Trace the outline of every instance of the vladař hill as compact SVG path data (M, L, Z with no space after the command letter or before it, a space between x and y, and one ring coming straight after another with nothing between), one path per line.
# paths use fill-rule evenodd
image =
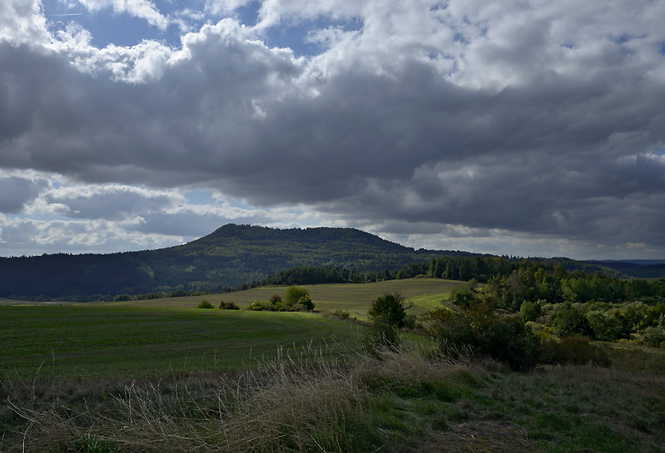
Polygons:
M17 296L59 298L74 300L87 300L97 295L136 294L166 291L215 291L260 279L295 266L324 266L339 267L366 272L398 269L405 264L426 261L434 256L449 255L473 255L465 252L440 252L412 249L355 229L343 228L277 229L229 224L202 238L183 245L158 250L109 254L88 254L80 255L58 254L29 257L0 258L0 297Z

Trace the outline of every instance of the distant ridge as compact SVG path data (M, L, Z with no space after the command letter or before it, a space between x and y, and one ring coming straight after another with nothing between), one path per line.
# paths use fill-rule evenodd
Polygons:
M63 298L71 300L87 300L96 295L137 294L166 291L219 290L252 281L259 281L267 276L295 266L322 266L341 267L361 271L396 270L406 264L425 261L434 256L450 255L471 256L476 254L466 252L415 250L356 229L340 228L276 229L258 226L227 224L208 235L183 245L163 249L109 254L90 254L80 255L58 254L33 257L0 258L0 297L18 296L23 297Z
M185 244L162 249L108 254L86 254L80 255L58 254L29 257L0 258L0 298L29 298L35 300L70 300L74 301L105 300L119 294L129 295L167 292L220 291L251 282L259 282L282 271L296 267L331 267L366 273L396 271L409 264L426 262L435 257L450 256L480 256L481 254L459 251L418 250L385 240L375 235L351 228L337 228L277 229L259 226L227 224L208 235ZM568 270L578 270L589 273L599 272L619 279L628 276L643 277L665 277L665 264L641 265L627 262L591 262L571 260L566 258L529 258L548 264L561 264ZM514 262L522 258L510 257Z

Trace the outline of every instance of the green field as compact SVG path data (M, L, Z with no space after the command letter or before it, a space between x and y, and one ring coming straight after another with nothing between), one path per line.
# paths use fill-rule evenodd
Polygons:
M369 304L379 296L386 292L399 291L408 301L413 303L412 313L418 315L437 307L449 297L451 290L466 284L462 282L437 279L410 279L406 280L394 280L361 284L336 284L306 285L316 306L316 311L324 314L336 310L348 310L352 316L364 319ZM274 294L284 296L287 287L261 287L253 289L229 293L164 299L157 299L142 301L114 302L113 305L124 306L171 308L195 307L201 300L205 299L216 305L221 299L238 304L241 308L245 308L257 300L265 302Z
M406 337L402 350L378 357L360 352L363 325L327 316L337 310L347 310L354 316L364 319L369 303L384 292L401 291L418 314L439 306L461 282L417 279L354 285L309 285L317 313L292 313L194 309L203 298L217 305L221 299L246 307L255 300L265 301L273 294L284 294L285 288L258 288L248 291L172 299L108 303L68 304L25 304L5 300L0 308L0 401L0 452L87 452L254 451L261 452L358 451L415 452L474 451L664 451L665 440L665 357L660 350L629 344L602 344L612 360L612 367L574 366L544 366L530 372L514 373L500 363L466 357L455 360L431 354Z
M266 301L273 293L284 295L285 288L270 287L232 293L180 298L110 303L24 305L14 306L0 306L0 375L31 376L38 372L84 377L148 375L170 370L178 372L205 369L238 370L257 359L274 356L280 347L297 349L309 344L316 348L327 347L355 349L361 336L361 326L321 315L338 310L348 310L352 315L362 320L371 301L384 292L399 290L414 303L413 313L419 314L432 308L446 298L450 290L461 283L424 279L417 279L352 285L315 285L308 287L318 313L291 313L215 310L205 310L194 308L204 298L217 306L221 299L235 302L243 308L256 300Z
M85 306L35 306L0 307L0 367L2 374L30 376L42 365L42 372L50 372L56 375L141 375L168 370L185 371L200 369L240 369L251 363L253 357L274 356L280 346L298 347L312 343L316 348L336 340L347 347L355 347L359 334L357 325L306 313L269 313L242 311Z

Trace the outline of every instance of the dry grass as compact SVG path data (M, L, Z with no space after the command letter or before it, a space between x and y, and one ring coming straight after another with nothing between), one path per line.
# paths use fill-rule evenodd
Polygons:
M3 398L10 403L1 416L8 428L0 443L0 451L52 452L209 452L314 452L383 451L387 452L508 451L663 451L665 428L665 395L661 394L665 378L657 374L640 374L611 368L547 366L530 373L514 373L493 362L479 362L470 357L454 362L411 345L399 352L382 352L379 359L347 353L332 360L326 351L280 350L276 357L251 370L233 374L212 371L172 374L155 381L86 383L49 381L38 376L34 379L3 382Z

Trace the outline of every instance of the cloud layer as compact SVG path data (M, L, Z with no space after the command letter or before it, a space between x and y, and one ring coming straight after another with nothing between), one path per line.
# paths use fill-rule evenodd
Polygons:
M258 5L255 23L242 23L242 13L254 2L210 0L203 11L161 11L152 2L80 1L91 15L110 11L140 18L148 27L190 29L177 45L148 39L132 47L91 45L93 32L72 21L56 26L37 3L13 0L0 5L0 169L0 205L1 251L39 251L39 230L63 229L62 238L86 237L77 242L52 241L64 250L120 249L122 242L151 246L203 235L228 220L275 225L350 225L413 245L520 254L567 254L571 256L662 256L665 190L665 33L659 19L665 16L665 4L650 1L608 2L426 1L265 0ZM310 55L274 43L279 34L314 45L317 51ZM194 205L182 194L199 189L225 200ZM97 236L77 236L76 228L98 231ZM208 229L187 226L186 217ZM24 240L11 235L20 228ZM235 204L242 212L228 211Z

